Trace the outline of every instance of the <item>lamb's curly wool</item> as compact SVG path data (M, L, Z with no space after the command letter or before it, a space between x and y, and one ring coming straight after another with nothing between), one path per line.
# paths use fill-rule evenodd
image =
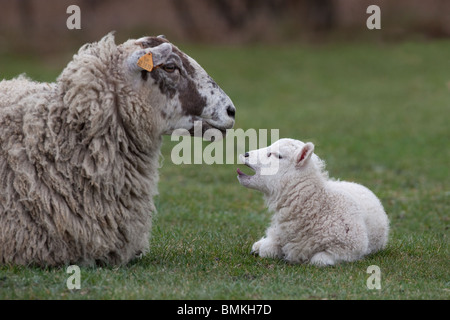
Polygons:
M103 263L117 265L125 263L148 249L152 215L156 211L152 199L157 193L159 159L162 133L171 126L168 119L160 110L169 111L169 104L180 116L171 115L177 121L189 114L180 105L182 99L164 94L164 85L171 76L158 68L152 76L155 81L144 78L142 69L135 67L134 61L126 61L135 52L135 59L162 43L169 43L164 39L149 38L144 44L133 39L119 46L115 45L113 35L109 34L99 42L83 46L54 83L36 83L22 76L12 80L0 82L0 205L0 264L8 263L25 265L30 263L53 266L70 263L85 264ZM202 69L190 58L167 44L164 49L168 59L183 60L179 67L180 76L177 81L194 81L200 77L191 72L191 77L182 73L189 63L195 66L198 74ZM232 105L227 96L222 92L228 108ZM205 97L205 105L200 107L207 109L209 103ZM223 125L230 127L231 121Z
M324 162L313 153L314 144L289 139L281 139L269 147L249 152L241 160L256 171L255 176L248 176L238 170L240 184L263 192L269 209L274 212L271 225L266 232L266 236L254 244L252 250L263 257L278 257L294 263L309 263L321 266L330 265L343 261L354 261L385 247L388 237L389 221L381 203L371 191L362 185L349 182L330 180L324 168ZM277 169L263 176L260 170L264 168Z

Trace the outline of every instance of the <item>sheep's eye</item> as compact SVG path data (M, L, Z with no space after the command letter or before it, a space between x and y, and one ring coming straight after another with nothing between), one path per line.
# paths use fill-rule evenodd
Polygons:
M267 157L270 157L271 155L271 153L269 153L268 152Z
M282 159L283 158L280 154L276 154L278 159Z
M168 72L169 73L173 73L177 68L175 64L171 63L169 64L167 64L162 67L164 71Z

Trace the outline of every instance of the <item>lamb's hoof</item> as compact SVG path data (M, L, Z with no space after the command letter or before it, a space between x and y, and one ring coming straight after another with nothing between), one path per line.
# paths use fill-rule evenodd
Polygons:
M320 253L316 253L311 259L310 262L311 264L316 266L321 267L331 266L335 264L336 262L333 256L328 253L324 252L318 252Z

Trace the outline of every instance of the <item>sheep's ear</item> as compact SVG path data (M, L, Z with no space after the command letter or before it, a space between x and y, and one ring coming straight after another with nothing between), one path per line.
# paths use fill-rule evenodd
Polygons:
M131 71L141 71L146 68L138 67L138 61L144 56L149 57L147 58L152 60L148 62L153 66L158 66L163 64L167 61L170 56L172 52L172 46L168 43L163 43L155 47L143 49L140 49L132 53L127 60L127 63ZM147 54L151 52L151 56ZM146 71L151 71L150 69Z
M172 47L173 46L168 43L163 43L153 48L149 48L151 53L152 53L154 66L155 65L156 66L163 64L167 61L170 56L172 52Z
M305 165L312 155L314 151L314 144L310 142L307 142L296 154L295 159L295 163L297 167L300 167Z

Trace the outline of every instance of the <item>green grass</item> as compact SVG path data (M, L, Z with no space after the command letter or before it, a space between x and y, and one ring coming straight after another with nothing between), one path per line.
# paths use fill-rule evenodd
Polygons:
M317 154L327 161L327 167L332 177L359 182L371 188L382 200L391 222L390 242L385 250L360 261L322 269L305 265L291 265L279 260L258 258L249 254L252 244L262 236L270 220L260 193L241 187L236 178L236 165L174 165L170 159L171 150L177 144L166 137L163 149L164 162L159 185L160 196L155 199L158 210L152 231L151 250L145 257L121 268L81 268L81 290L67 290L65 268L44 269L7 266L0 267L0 298L25 299L309 299L450 299L449 255L450 169L450 77L449 40L424 43L405 43L396 45L338 44L315 47L294 46L230 48L181 47L198 60L232 98L237 108L236 128L280 129L280 136L315 142ZM0 58L0 75L8 78L28 67L30 76L43 80L55 80L57 67L39 64L39 60L10 57ZM381 270L381 290L368 290L365 284L369 276L365 271L369 265L378 265Z

